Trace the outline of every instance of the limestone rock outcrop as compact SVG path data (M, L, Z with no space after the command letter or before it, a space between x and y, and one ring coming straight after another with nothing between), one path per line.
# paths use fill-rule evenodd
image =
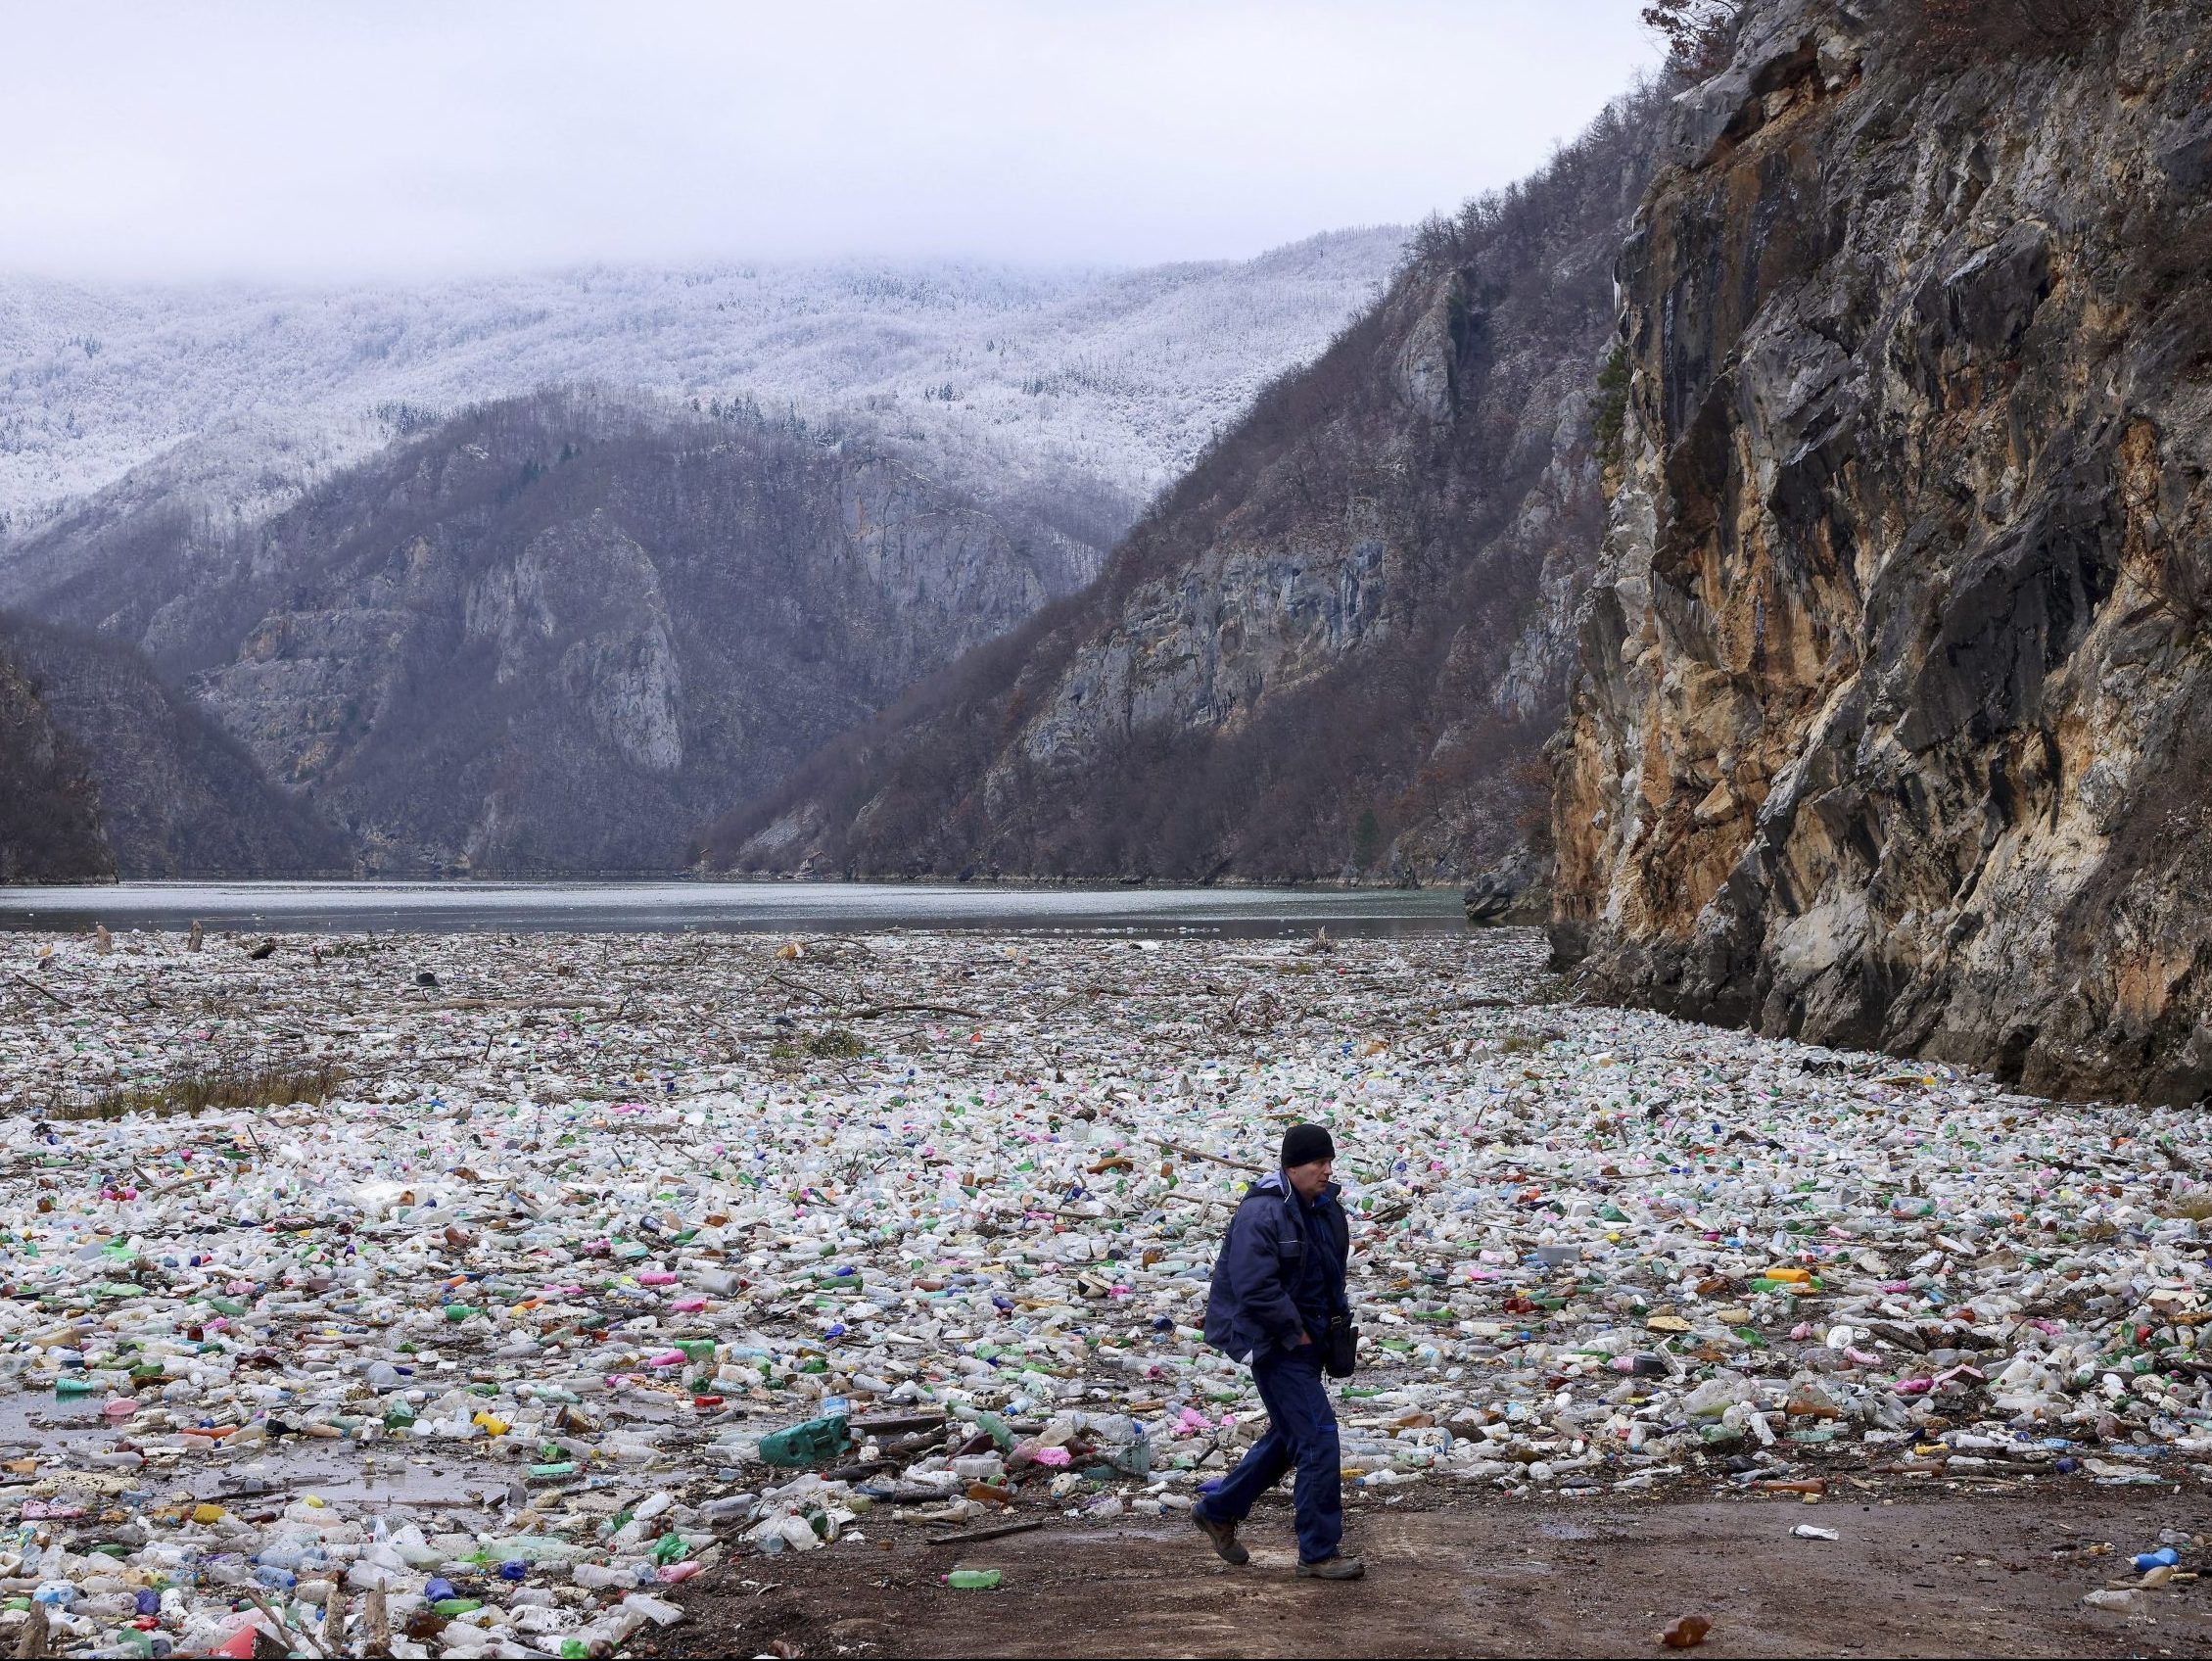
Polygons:
M2212 13L2179 0L2112 8L2125 26L1982 55L1900 37L1894 8L1859 0L1780 0L1757 10L1729 71L1676 100L1665 156L1620 261L1630 395L1602 567L1581 618L1578 680L1555 782L1555 942L1593 984L1659 1007L1817 1041L1870 1045L1991 1068L2038 1092L2188 1102L2212 1093Z

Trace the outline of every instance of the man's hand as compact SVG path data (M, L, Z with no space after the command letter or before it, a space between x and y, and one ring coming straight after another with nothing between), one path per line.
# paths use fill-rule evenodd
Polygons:
M1309 1346L1313 1342L1308 1334L1301 1331L1296 1341L1291 1348L1296 1348Z

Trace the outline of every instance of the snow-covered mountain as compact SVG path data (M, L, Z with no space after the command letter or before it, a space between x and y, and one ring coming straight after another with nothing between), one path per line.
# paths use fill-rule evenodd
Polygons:
M555 384L587 382L701 402L749 400L767 413L866 424L984 496L1088 480L1127 509L1158 490L1273 376L1313 355L1374 293L1399 254L1402 227L1328 232L1247 261L1049 271L981 264L845 261L666 268L607 267L409 286L98 287L21 277L0 282L0 530L30 531L70 501L142 470L132 496L186 503L216 518L264 516L342 466L464 406Z

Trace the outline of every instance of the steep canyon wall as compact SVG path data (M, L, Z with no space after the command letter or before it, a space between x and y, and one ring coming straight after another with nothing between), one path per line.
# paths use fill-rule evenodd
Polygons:
M1581 621L1577 683L1555 777L1555 944L1598 987L1660 1007L1814 1040L1874 1045L1989 1067L2041 1092L2189 1101L2212 1092L2212 13L2172 0L2125 8L2123 25L2003 49L1901 29L1902 7L1784 0L1756 14L1728 71L1675 101L1664 161L1620 261L1630 389L1603 562Z

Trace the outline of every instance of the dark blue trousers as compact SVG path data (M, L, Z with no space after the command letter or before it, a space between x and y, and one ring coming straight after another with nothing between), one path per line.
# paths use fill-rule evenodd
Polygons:
M1200 1499L1196 1509L1210 1521L1236 1523L1247 1517L1259 1496L1295 1466L1294 1496L1300 1560L1319 1563L1338 1554L1342 1533L1340 1444L1337 1422L1323 1383L1320 1346L1310 1344L1290 1352L1275 1352L1253 1362L1254 1381L1271 1419L1268 1431L1248 1450L1237 1468Z

